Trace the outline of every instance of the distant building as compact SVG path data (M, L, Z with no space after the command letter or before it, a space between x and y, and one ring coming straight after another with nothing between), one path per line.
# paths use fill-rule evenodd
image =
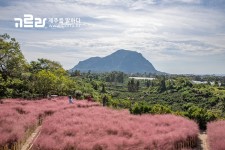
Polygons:
M191 82L194 84L208 84L208 82L206 81L198 81L192 80ZM210 85L215 85L215 82L210 82L209 81ZM218 85L221 86L221 82L218 82Z
M131 78L138 80L155 80L155 78L143 77L129 77L129 79L133 79Z

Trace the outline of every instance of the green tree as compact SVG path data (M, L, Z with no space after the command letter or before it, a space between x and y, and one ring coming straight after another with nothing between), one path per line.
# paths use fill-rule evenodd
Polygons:
M150 87L151 83L150 79L149 81L148 79L145 84L146 84L146 87Z
M135 81L133 77L129 82L128 80L128 85L127 85L129 93L130 92L134 92L139 90L140 85L140 81L138 79L135 83Z
M167 84L166 89L170 90L174 88L174 85L173 80L169 79L171 80L168 80Z
M79 70L76 70L72 72L71 75L72 76L80 76L81 74Z
M35 93L36 92L41 95L43 96L47 96L47 94L51 94L64 95L71 94L75 93L70 90L76 85L71 85L75 83L69 77L69 75L62 67L60 63L46 59L39 59L36 61L32 61L30 64L30 72L32 73L28 84L33 86L29 86L31 91ZM35 90L34 88L35 86Z
M36 73L42 70L52 71L53 72L57 71L58 73L66 75L67 74L66 72L61 65L61 64L55 61L53 61L46 59L40 58L42 59L38 59L37 61L31 61L30 66L30 72L35 73Z
M98 86L97 82L93 81L92 82L92 87L96 90L98 90Z
M191 108L190 106L187 111L187 115L185 116L187 116L191 119L195 120L199 125L200 129L205 130L206 128L207 122L209 122L214 120L219 117L217 116L218 115L210 111L203 108L198 107L194 105L191 106L190 104Z
M225 112L225 97L223 97L221 98L222 106L222 111Z
M0 98L2 98L6 95L5 91L6 93L6 89L7 89L5 80L3 79L1 73L0 76Z
M169 107L158 104L154 105L151 111L151 113L156 114L167 114L172 113L171 109Z
M219 84L218 80L216 80L215 79L214 84L215 87L219 86Z
M26 61L20 49L20 45L19 44L15 39L16 38L9 38L11 37L7 34L3 34L5 35L0 35L0 73L2 77L5 81L10 77L20 77L21 75L25 70L27 66Z
M118 72L117 75L117 80L119 83L123 83L124 81L124 73L122 72Z
M165 76L164 76L160 78L159 87L159 92L163 92L166 91L166 85Z
M26 87L24 86L27 86L23 83L22 78L23 74L26 73L28 66L24 57L20 49L19 43L14 39L16 38L12 38L7 34L3 34L5 35L0 35L0 84L0 97L17 97L21 96L21 94Z
M140 83L138 79L135 86L135 90L138 91L139 89Z
M140 114L141 116L142 112L140 105L136 102L135 103L131 108L130 111L132 114Z
M57 78L52 72L44 70L39 71L36 75L35 73L36 82L35 80L35 85L34 85L36 89L36 91L40 94L45 97L56 89L56 80Z
M106 93L105 84L102 84L102 88L101 92L104 93Z

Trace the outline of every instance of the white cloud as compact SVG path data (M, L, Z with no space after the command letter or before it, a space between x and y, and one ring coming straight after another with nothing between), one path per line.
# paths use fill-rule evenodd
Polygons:
M194 4L199 4L203 1L201 0L163 0L164 3L181 3Z

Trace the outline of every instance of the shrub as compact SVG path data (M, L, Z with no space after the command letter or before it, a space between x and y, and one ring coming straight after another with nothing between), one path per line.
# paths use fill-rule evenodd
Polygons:
M135 103L132 107L131 105L130 112L133 114L141 114L145 113L158 114L167 114L172 113L171 109L169 107L158 104L152 105L150 105L146 103Z
M75 93L76 100L77 99L82 99L83 94L80 90L76 90Z

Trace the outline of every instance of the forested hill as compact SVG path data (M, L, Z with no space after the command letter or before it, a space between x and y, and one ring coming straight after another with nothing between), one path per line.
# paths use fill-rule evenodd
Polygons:
M142 56L142 54L135 51L125 50L121 49L105 57L93 57L79 62L76 66L71 69L71 71L79 70L82 72L87 72L90 70L93 72L103 72L120 71L126 73L159 73L149 61Z

